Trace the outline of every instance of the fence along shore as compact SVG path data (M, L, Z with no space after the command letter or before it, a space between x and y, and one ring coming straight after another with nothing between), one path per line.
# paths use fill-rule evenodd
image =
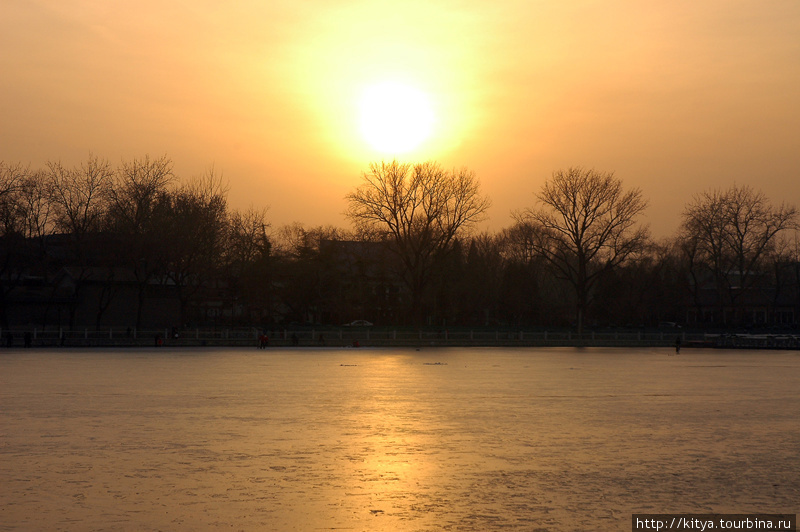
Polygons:
M712 348L780 349L800 350L800 334L788 333L736 333L672 330L653 331L641 330L586 331L582 334L567 330L480 329L414 328L358 328L344 327L322 328L262 328L250 327L226 328L151 328L145 329L108 327L75 329L57 328L24 328L0 329L0 336L4 347L198 347L202 346L237 347L258 347L262 334L269 338L265 347L512 347L659 347Z

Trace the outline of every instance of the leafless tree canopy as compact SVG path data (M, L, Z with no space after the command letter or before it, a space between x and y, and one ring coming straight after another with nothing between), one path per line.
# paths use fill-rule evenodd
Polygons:
M622 182L611 174L577 168L556 172L550 181L546 182L537 197L545 208L540 210L528 210L526 214L545 230L548 253L555 258L554 253L566 259L568 255L573 254L584 262L598 261L604 265L615 265L639 248L647 234L646 228L636 226L638 217L647 206L640 189L623 190ZM575 261L564 260L566 266Z
M776 251L780 233L788 229L796 228L798 220L797 208L786 204L773 206L764 194L749 187L735 185L724 191L716 190L704 192L696 196L684 211L680 237L683 250L693 267L693 273L697 272L696 267L707 268L716 281L718 289L727 291L732 304L736 304L737 296L750 286L765 257Z
M446 250L456 236L483 219L491 201L480 192L480 185L473 171L465 169L446 171L436 162L413 164L393 162L371 163L369 171L363 174L363 182L355 191L347 195L348 207L346 214L353 222L358 232L381 236L392 244L392 248L400 257L404 265L406 281L414 299L418 300L430 277L436 255Z
M28 172L22 180L17 199L22 225L22 235L27 238L44 238L51 230L54 207L52 203L50 190L42 171Z
M46 176L52 205L54 206L55 223L58 230L78 236L99 230L109 199L115 172L108 162L92 156L78 167L72 168L65 167L59 162L48 162Z
M172 161L165 156L153 159L146 157L123 162L118 171L117 178L111 190L111 213L118 223L125 225L133 232L142 232L147 220L151 215L161 197L166 193L168 186L174 182L175 178L172 167Z
M435 247L449 242L458 232L481 220L491 201L480 194L478 181L474 172L464 169L448 172L435 162L428 162L415 165L393 161L370 164L370 171L363 173L363 184L346 197L349 203L347 215L359 228L375 230L388 235L397 241L421 247L431 244Z
M707 191L697 195L684 212L682 229L684 237L696 239L703 253L717 263L726 260L732 261L743 271L759 259L775 242L775 238L780 232L797 226L798 214L796 207L784 204L773 206L763 194L747 186L734 186L725 191Z
M280 227L273 236L272 244L276 252L285 256L300 257L305 255L312 250L318 251L320 242L326 240L350 240L353 236L343 229L331 225L312 227L308 227L299 222L295 222Z
M25 180L29 173L28 169L20 164L8 164L0 160L0 237L20 232L22 232L20 221L19 193L21 190L23 181Z
M638 217L648 205L639 188L624 190L622 182L611 173L605 173L574 167L563 171L557 171L543 186L537 197L542 206L539 210L529 209L517 216L519 221L531 223L539 229L531 231L533 248L551 263L564 279L570 280L576 290L578 310L578 328L581 329L590 289L599 275L619 265L633 254L641 250L648 237L648 228L637 226Z
M269 253L270 245L267 229L270 225L267 219L267 208L256 209L252 207L245 211L234 211L230 214L227 225L226 240L227 238L226 252L229 262L237 266L258 260L262 256Z

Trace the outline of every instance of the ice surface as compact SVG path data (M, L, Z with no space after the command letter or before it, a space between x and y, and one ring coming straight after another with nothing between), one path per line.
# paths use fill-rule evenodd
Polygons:
M579 530L628 531L631 513L797 513L800 499L800 352L694 350L644 349L290 349L261 351L254 349L185 349L10 350L0 352L0 530Z

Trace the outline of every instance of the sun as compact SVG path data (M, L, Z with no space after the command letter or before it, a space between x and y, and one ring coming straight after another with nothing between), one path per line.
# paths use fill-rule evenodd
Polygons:
M360 130L365 140L375 149L383 153L392 154L406 153L415 149L431 136L434 123L434 115L429 98L425 93L411 86L394 82L384 82L368 86L361 95L360 104Z

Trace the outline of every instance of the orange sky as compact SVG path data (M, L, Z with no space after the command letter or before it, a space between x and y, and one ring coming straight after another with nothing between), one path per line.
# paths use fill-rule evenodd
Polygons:
M366 86L387 80L402 82L427 94L436 117L432 137L415 151L397 157L409 161L436 159L445 166L473 168L493 201L487 228L494 230L511 225L510 211L535 205L534 194L555 169L578 165L613 172L628 185L641 187L651 203L646 215L656 237L674 233L684 206L697 193L709 188L749 183L775 200L800 204L800 6L798 0L553 1L449 1L239 0L231 3L206 0L2 0L0 8L0 160L42 167L50 159L75 165L93 153L116 163L125 157L169 155L182 178L201 174L213 165L230 183L229 199L234 207L267 206L273 226L291 223L346 225L344 199L370 161L394 158L375 151L359 136L358 99Z

